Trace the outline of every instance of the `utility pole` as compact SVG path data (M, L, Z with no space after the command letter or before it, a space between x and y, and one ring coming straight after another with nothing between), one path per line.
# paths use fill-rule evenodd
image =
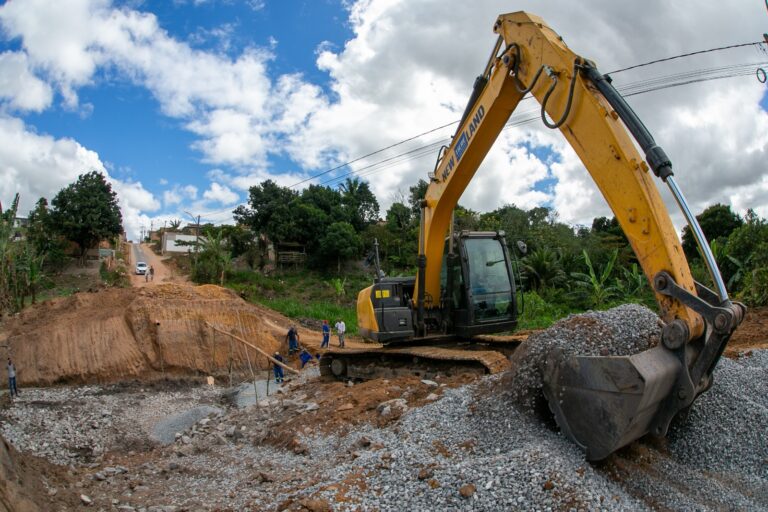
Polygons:
M200 215L197 215L196 219L194 215L187 211L183 212L190 216L194 222L196 220L196 239L195 252L198 252L199 248L199 244L200 224Z

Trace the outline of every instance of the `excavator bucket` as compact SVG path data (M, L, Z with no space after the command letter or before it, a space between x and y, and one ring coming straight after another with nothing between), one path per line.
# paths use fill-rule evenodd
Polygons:
M565 355L561 349L554 349L548 356L544 370L544 394L559 426L564 434L583 449L588 460L601 460L620 448L649 433L661 436L665 435L672 419L679 413L689 408L697 397L712 385L713 379L712 373L734 329L741 323L746 311L743 305L728 301L718 306L709 305L697 298L687 302L697 308L706 324L705 333L699 338L683 342L675 333L680 324L677 320L665 326L658 346L634 355L606 357ZM686 292L667 279L668 288L660 291L683 297ZM706 289L697 284L700 294L706 296Z
M663 347L657 347L629 357L587 357L579 356L563 357L561 351L554 351L548 359L545 380L544 393L563 433L583 449L588 460L601 460L616 450L645 435L649 430L662 401L668 397L674 386L680 371L681 364L674 354Z

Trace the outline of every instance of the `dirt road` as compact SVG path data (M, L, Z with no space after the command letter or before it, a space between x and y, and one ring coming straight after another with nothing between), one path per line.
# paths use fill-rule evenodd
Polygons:
M131 263L130 267L131 277L131 282L134 287L141 287L154 284L167 282L184 283L188 282L186 276L176 274L164 264L163 259L154 253L148 244L139 244L133 243L131 249ZM145 275L135 275L135 267L136 263L142 261L154 268L154 278L149 281Z

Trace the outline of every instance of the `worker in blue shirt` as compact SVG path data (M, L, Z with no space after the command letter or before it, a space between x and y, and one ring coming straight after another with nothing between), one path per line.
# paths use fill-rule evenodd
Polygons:
M284 369L279 364L273 363L273 369L276 383L281 384L284 382ZM273 357L276 361L283 362L284 360L279 352L275 352Z
M291 325L286 335L286 339L288 344L288 354L291 355L295 352L299 352L299 345L300 337L295 325Z
M327 320L323 320L322 331L322 339L321 348L329 348L330 332L330 327Z
M309 362L313 360L313 356L308 352L306 348L302 348L299 357L300 357L301 365L302 369Z

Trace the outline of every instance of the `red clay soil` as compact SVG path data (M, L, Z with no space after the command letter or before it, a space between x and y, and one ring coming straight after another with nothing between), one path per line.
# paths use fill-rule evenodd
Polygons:
M52 510L69 510L76 509L81 504L79 498L71 489L64 469L56 466L42 459L27 454L21 455L8 443L0 437L0 512L32 512Z
M246 302L229 290L214 285L194 286L167 283L140 288L120 289L105 289L90 293L83 293L38 304L7 320L0 327L0 344L8 344L18 371L19 384L23 386L71 382L103 382L139 377L222 373L227 367L231 357L234 368L248 368L244 347L221 333L214 333L209 324L243 338L270 354L281 349L289 320L272 311ZM266 357L257 357L252 350L250 354L252 364L258 368L268 368ZM304 338L313 338L313 333L299 329Z
M764 349L768 348L768 307L755 307L749 308L746 318L736 330L730 340L726 348L725 355L731 357L753 349Z

